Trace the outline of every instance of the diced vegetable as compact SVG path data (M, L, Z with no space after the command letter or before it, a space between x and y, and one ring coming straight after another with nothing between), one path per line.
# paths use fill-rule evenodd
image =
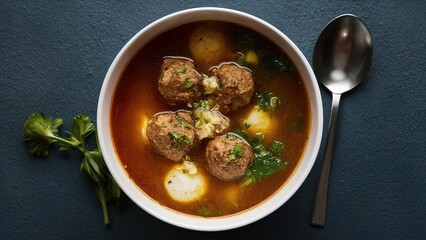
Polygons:
M211 76L213 77L208 77L203 79L203 83L204 91L206 94L209 94L215 91L219 86L219 81L217 77L215 76Z
M194 126L195 126L197 136L199 140L206 138L212 137L217 134L221 133L228 128L230 123L228 118L222 115L219 111L213 110L208 110L203 107L199 107L193 111L193 115L195 122Z
M209 100L201 100L197 102L192 103L192 104L189 106L195 110L199 108L204 108L205 110L209 110L214 106L212 106L213 104L211 99L207 99Z
M248 64L255 65L258 63L259 59L258 60L258 55L252 50L248 52L245 55L245 59Z

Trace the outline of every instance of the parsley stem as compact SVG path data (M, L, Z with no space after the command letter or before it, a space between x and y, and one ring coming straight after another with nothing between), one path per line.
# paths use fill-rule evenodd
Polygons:
M59 141L69 145L78 150L82 153L85 154L83 153L87 150L82 147L77 145L72 142L67 140L60 137L58 137L54 135L50 135L49 137L51 138Z
M98 182L97 185L97 195L102 207L102 211L105 225L109 225L110 223L109 216L108 212L106 199L105 196L105 190L104 183L102 182Z

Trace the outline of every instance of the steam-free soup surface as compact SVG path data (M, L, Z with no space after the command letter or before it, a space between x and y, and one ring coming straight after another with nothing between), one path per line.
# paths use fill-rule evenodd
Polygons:
M183 213L205 216L219 216L233 214L255 206L268 198L283 186L298 165L306 146L310 129L310 111L305 86L297 71L280 73L264 67L261 61L248 65L252 72L255 84L255 92L272 93L279 98L280 104L274 112L261 113L267 117L258 117L256 123L246 130L251 137L257 132L262 132L265 137L263 144L267 146L276 140L284 143L285 147L281 157L287 162L287 166L277 173L265 178L260 182L244 187L240 186L242 180L222 181L211 175L206 169L205 151L208 140L204 139L189 153L199 172L205 179L205 192L199 199L189 202L176 201L167 192L164 186L164 179L176 163L154 152L149 146L145 132L147 123L156 113L165 111L192 110L184 104L172 106L167 104L159 93L157 86L161 64L164 56L180 56L194 59L197 70L201 73L211 75L209 68L224 62L234 62L238 57L237 51L245 51L247 61L251 61L253 56L249 56L252 47L257 58L266 54L258 51L272 52L277 55L286 56L279 49L266 39L251 30L227 23L211 22L198 22L185 25L166 32L153 39L138 52L125 69L116 87L111 107L111 131L116 154L129 177L148 196L162 205ZM190 50L191 34L204 28L209 28L221 33L227 46L222 46L224 53L219 58L206 61L193 56ZM229 130L242 129L245 123L249 121L250 115L260 113L254 95L250 103L237 111L225 114L231 121ZM237 48L245 36L250 36L257 40L245 49Z

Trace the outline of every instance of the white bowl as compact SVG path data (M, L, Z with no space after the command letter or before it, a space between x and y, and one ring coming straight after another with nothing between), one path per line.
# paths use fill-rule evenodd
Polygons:
M97 122L100 146L106 163L111 173L123 191L140 207L155 217L173 225L189 229L203 231L216 231L232 229L252 223L266 216L281 206L296 192L308 175L315 161L320 145L323 127L323 113L320 93L317 81L309 63L295 44L285 35L276 28L262 20L246 13L228 9L207 7L209 8L197 8L185 10L168 15L148 25L139 32L123 47L114 60L109 69L104 80L100 94L98 105ZM241 25L255 30L268 38L278 46L289 56L297 68L306 86L309 97L311 112L311 129L308 144L300 164L285 185L278 190L274 195L260 204L248 210L234 215L215 218L203 218L186 214L182 214L164 207L152 200L137 187L130 179L120 164L113 147L110 129L110 114L112 95L122 73L127 65L141 48L156 36L168 30L183 24L202 20L214 20L225 21Z

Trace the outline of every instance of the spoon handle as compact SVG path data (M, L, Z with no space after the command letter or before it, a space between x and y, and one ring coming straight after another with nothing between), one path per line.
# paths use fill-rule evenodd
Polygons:
M332 98L332 104L329 127L327 143L325 156L322 169L319 183L316 196L312 218L311 223L317 226L321 226L321 227L325 225L326 213L327 197L329 180L333 148L335 133L335 129L338 113L341 95L339 94L333 93Z

